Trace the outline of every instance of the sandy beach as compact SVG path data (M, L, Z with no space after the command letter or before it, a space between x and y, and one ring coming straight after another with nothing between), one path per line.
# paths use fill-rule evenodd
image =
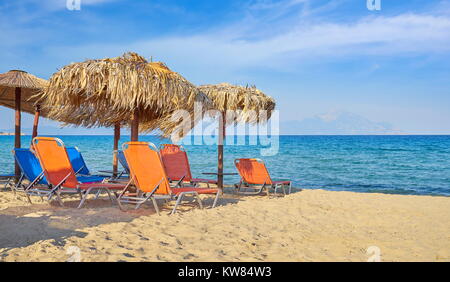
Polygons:
M106 200L91 200L85 208L78 210L74 208L76 200L66 200L66 207L61 207L35 199L35 204L29 205L22 196L15 196L11 191L0 192L0 261L66 261L78 254L81 261L357 261L366 261L379 252L381 261L450 261L450 198L444 197L394 195L326 191L322 190L304 190L285 197L278 198L226 196L215 209L201 209L185 206L177 215L167 216L168 209L159 217L149 205L139 210L123 212ZM213 199L207 198L204 203L209 205Z

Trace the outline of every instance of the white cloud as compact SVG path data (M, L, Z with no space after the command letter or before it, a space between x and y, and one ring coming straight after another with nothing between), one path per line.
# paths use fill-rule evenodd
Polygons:
M74 53L84 57L103 56L107 53L116 55L122 52L132 50L148 55L155 54L171 61L182 61L187 65L209 67L216 65L223 67L235 68L264 66L273 67L297 64L303 60L323 58L332 58L349 55L354 56L365 55L390 55L401 56L407 54L438 54L450 51L450 17L419 14L403 14L398 16L388 17L368 17L350 24L327 22L311 24L301 23L285 32L277 35L249 40L244 39L250 37L253 29L258 29L258 25L247 26L241 30L225 28L187 36L175 36L142 40L126 44L103 46L97 43L66 48L65 53ZM95 50L99 50L97 55Z
M147 56L156 55L155 59L166 61L170 65L174 62L181 68L198 69L199 73L219 67L221 72L226 72L247 67L257 67L287 69L297 67L307 61L319 61L347 56L399 56L413 54L441 54L450 51L450 15L439 13L433 10L426 13L411 13L392 16L371 16L345 23L328 20L319 21L300 16L304 7L308 5L309 0L289 0L285 1L256 1L247 8L255 10L268 9L270 15L259 15L245 17L241 20L187 35L157 36L149 39L141 38L115 44L95 41L72 46L49 44L43 45L44 56L51 57L53 61L67 63L68 53L71 61L119 55L127 51L135 51ZM0 34L0 38L8 39L2 49L6 49L4 55L13 45L22 46L33 43L37 36L45 37L51 30L44 30L38 27L14 28L9 25L5 33ZM288 26L283 16L274 18L273 14L282 15L293 6L300 12L292 17ZM81 0L87 5L93 5L119 0ZM320 6L315 6L314 10L330 9L332 1ZM66 2L64 0L45 0L46 4ZM31 3L38 0L26 0ZM14 37L13 33L21 36Z

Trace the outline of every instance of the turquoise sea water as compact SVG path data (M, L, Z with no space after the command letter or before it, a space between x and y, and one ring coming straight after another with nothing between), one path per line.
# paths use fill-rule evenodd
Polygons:
M265 157L260 155L261 146L225 146L225 172L235 172L233 160L240 157L256 157L264 159L273 178L293 179L295 187L364 192L375 192L399 194L450 195L450 136L280 136L279 153L273 156ZM113 136L60 136L67 146L77 146L81 151L91 171L111 169ZM191 145L185 146L188 152L194 177L208 177L200 173L216 171L217 149L216 145ZM9 173L13 171L13 158L11 153L13 142L13 136L0 136L0 173ZM157 145L169 142L154 136L141 136L140 141L151 141ZM228 176L225 180L228 185L238 182L237 176ZM29 144L30 136L22 136L22 144ZM121 142L129 140L129 136L123 136Z

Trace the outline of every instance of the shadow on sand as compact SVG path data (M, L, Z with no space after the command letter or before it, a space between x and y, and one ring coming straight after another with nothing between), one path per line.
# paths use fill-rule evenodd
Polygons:
M76 209L80 200L76 197L63 198L64 206L62 207L56 202L49 203L45 201L40 201L38 197L33 199L33 205L26 206L19 203L15 206L0 210L0 249L3 249L0 256L12 248L26 247L42 240L55 240L50 243L60 246L64 246L66 238L75 236L82 238L88 234L80 230L91 227L107 224L121 222L130 222L138 217L155 215L156 213L151 203L145 204L136 210L131 206L126 206L126 211L120 210L116 204L112 204L110 200L106 198L94 199L90 198L82 209ZM251 196L237 195L233 193L232 189L226 189L226 193L222 195L217 204L218 207L237 203L253 197ZM182 213L199 207L194 198L187 197L177 212ZM163 215L170 213L175 201L166 202L162 201L157 201ZM203 208L210 209L215 197L202 196ZM295 193L302 190L294 189Z
M41 240L55 239L55 244L64 245L64 239L71 236L85 237L87 233L64 228L64 226L59 227L54 225L51 216L44 215L33 217L23 216L3 215L0 215L0 235L0 248L5 248L7 249L27 246Z
M116 204L112 204L110 200L106 198L94 199L89 199L83 208L77 209L79 199L75 197L66 197L63 200L64 204L63 208L55 201L50 202L42 201L38 198L33 198L33 205L26 206L20 205L0 210L0 249L4 249L0 255L12 248L26 247L42 240L55 240L50 243L60 246L64 246L66 238L74 236L82 238L86 236L86 232L79 231L80 229L118 222L129 222L138 217L155 215L156 212L150 202L142 206L136 210L132 206L126 205L126 211L120 210ZM193 198L186 197L186 199L180 207L178 212L182 213L199 207ZM218 202L217 206L223 206L236 203L241 200L230 194L225 194ZM157 201L162 214L169 214L173 206L174 201L166 203L163 201ZM213 203L214 197L202 197L204 208L209 209Z

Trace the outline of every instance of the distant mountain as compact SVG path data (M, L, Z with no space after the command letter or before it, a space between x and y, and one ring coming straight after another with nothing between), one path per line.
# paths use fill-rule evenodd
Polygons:
M281 122L280 127L280 133L286 135L353 135L402 134L400 130L395 129L392 125L386 122L375 122L368 120L368 119L356 114L347 112L331 112L326 114L304 119L300 121L293 121Z

